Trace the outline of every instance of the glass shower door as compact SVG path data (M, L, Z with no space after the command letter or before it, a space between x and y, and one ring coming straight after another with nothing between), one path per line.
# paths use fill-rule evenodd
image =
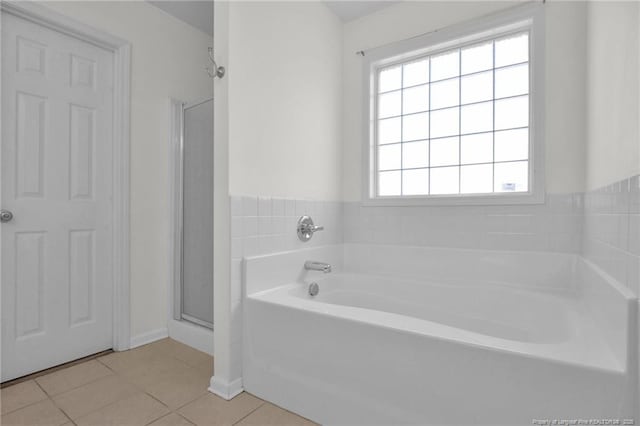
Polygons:
M181 307L180 318L209 328L213 328L213 99L184 106L183 113L182 200L182 258Z

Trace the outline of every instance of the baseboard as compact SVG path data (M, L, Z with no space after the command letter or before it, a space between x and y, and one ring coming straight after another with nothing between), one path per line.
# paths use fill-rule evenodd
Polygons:
M213 356L214 346L214 334L213 330L184 321L179 321L171 318L168 323L168 333L169 337L184 344Z
M210 382L210 386L208 390L212 393L226 400L230 400L244 391L242 384L242 378L239 378L231 382L224 381L213 375Z
M165 338L169 336L167 328L160 328L148 332L139 334L131 338L130 349L131 349Z

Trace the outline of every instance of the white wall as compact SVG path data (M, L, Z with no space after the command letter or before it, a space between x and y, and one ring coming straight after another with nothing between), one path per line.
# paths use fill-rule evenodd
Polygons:
M131 338L166 327L167 323L168 256L169 202L168 177L169 97L189 101L212 96L212 82L203 70L207 63L207 48L212 42L209 36L144 2L114 2L46 2L46 6L60 13L129 41L132 46L131 103Z
M587 68L588 82L588 103L587 124L588 132L587 167L586 176L588 189L595 189L640 173L640 140L639 127L640 71L639 64L640 40L640 5L636 2L590 2L588 6L588 64Z
M231 2L229 9L230 46L229 51L230 183L230 193L334 200L340 199L341 191L340 175L341 171L341 22L320 2L263 2Z
M584 125L585 81L584 74L586 31L586 8L583 2L551 2L545 4L546 28L546 168L547 191L553 193L568 193L582 190L584 185ZM514 6L516 2L403 2L345 25L344 32L343 84L344 88L343 108L344 114L343 137L344 141L343 176L343 196L346 201L358 201L361 195L362 115L361 93L362 83L362 69L360 57L355 55L356 51L369 49L472 19Z
M232 396L241 386L241 349L240 262L230 259L231 226L229 195L252 195L246 198L256 201L256 196L338 201L341 197L342 146L341 141L341 96L342 23L320 1L298 2L214 2L214 33L216 58L228 68L228 76L215 82L215 154L214 271L215 375L211 383L214 392L224 397ZM273 230L264 241L273 239ZM258 236L252 235L251 241L257 241Z

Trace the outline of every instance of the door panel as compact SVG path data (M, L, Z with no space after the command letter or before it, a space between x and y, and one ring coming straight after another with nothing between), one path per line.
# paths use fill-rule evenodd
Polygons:
M0 226L2 309L2 382L110 348L112 344L112 158L113 56L111 52L2 11L2 127L0 207L13 212L15 219Z
M17 174L15 194L16 198L29 197L43 198L43 177L44 143L46 124L47 99L39 96L19 92L15 95L17 100L16 111L17 116L16 125L16 160Z
M70 275L69 279L70 291L69 289L70 323L71 326L81 324L92 320L95 301L92 296L94 290L95 278L93 272L95 268L94 247L94 236L95 232L92 230L73 230L69 232L69 257Z
M75 105L70 105L70 129L71 133L70 142L70 160L69 164L70 186L69 199L91 199L93 194L93 165L94 161L93 156L95 128L94 121L95 110Z
M15 278L16 290L15 307L16 311L15 318L15 333L17 339L43 332L43 289L46 270L44 259L44 251L46 236L46 232L20 232L15 234L15 249L16 255Z

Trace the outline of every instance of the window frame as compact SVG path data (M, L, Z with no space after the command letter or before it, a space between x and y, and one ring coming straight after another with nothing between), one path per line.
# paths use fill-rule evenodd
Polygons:
M362 201L364 205L399 206L426 205L486 205L537 204L545 202L545 182L544 147L545 143L544 110L545 87L544 14L543 6L539 4L528 4L428 33L366 51L363 58L363 186ZM527 192L515 192L471 194L377 196L377 145L375 135L377 125L377 74L379 69L457 48L482 42L523 31L529 31L529 71L530 75L529 100L529 181Z

